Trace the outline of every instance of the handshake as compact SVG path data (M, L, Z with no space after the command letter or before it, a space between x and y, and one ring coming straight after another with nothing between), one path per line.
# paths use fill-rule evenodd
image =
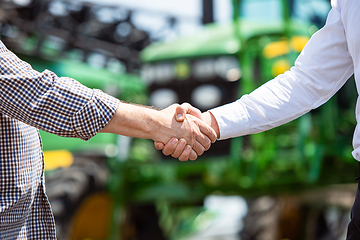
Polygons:
M174 104L160 111L148 107L120 102L118 107L112 118L107 125L102 128L99 132L106 133L112 133L132 137L151 139L155 141L155 147L166 155L169 155L182 161L190 160L194 160L210 147L220 135L218 125L213 115L209 112L200 113L202 112L189 104L185 103L181 105Z
M213 115L209 112L202 113L199 109L193 107L187 103L181 104L183 105L174 104L163 110L161 112L172 114L174 119L179 123L177 124L173 124L174 128L179 127L180 123L184 134L186 135L173 136L167 143L157 141L154 142L155 148L162 151L164 155L170 155L175 158L178 158L180 161L195 160L207 150L209 149L212 143L214 143L220 134L217 122Z

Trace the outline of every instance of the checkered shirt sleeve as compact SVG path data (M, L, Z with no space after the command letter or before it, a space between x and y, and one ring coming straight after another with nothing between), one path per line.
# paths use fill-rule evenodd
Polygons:
M75 80L70 78L56 76L53 72L46 70L40 73L36 71L27 63L21 60L1 43L0 46L0 111L5 114L20 121L37 128L60 136L80 138L87 141L106 125L112 117L119 104L119 100L108 95L99 90L89 89Z
M56 240L55 224L48 199L45 193L44 180L44 164L39 129L65 137L76 137L87 141L109 122L119 105L119 100L107 95L98 90L92 90L80 84L75 79L58 77L50 71L38 72L32 69L30 65L22 61L5 47L0 40L0 240L25 240L36 239Z

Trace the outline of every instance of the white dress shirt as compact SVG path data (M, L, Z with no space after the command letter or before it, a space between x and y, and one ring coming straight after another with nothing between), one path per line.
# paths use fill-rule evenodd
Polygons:
M249 94L243 96L235 102L210 110L217 120L220 130L220 140L264 131L286 123L320 106L332 97L344 84L349 77L354 73L357 89L359 91L360 57L360 0L331 0L332 8L329 13L325 26L313 35L297 59L294 65L290 70L261 86ZM360 127L359 123L360 113L359 97L356 106L357 125L354 133L353 144L354 149L353 154L354 158L360 161Z

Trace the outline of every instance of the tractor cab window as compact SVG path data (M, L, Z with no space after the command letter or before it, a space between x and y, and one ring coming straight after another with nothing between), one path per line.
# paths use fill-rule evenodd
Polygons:
M241 5L240 8L240 15L242 19L252 21L252 22L257 21L281 21L282 19L282 0L243 0Z
M315 25L318 27L322 27L325 23L327 15L331 8L330 4L328 0L292 0L291 2L292 6L291 7L293 16L302 20L310 21Z
M252 21L250 22L259 21L268 21L266 22L283 21L283 0L242 0L240 8L240 15L242 19ZM330 9L330 4L328 0L289 0L291 12L292 17L300 19L304 21L309 21L318 27L322 27L324 24L328 13Z

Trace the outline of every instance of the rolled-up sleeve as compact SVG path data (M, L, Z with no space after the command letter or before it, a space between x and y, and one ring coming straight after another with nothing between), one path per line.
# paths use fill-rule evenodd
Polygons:
M0 42L0 111L4 114L37 128L60 136L80 138L84 140L88 140L104 127L111 119L119 104L119 100L108 95L99 90L94 90L86 87L75 80L67 77L59 77L53 72L46 70L42 72L35 71L29 64L21 60Z

